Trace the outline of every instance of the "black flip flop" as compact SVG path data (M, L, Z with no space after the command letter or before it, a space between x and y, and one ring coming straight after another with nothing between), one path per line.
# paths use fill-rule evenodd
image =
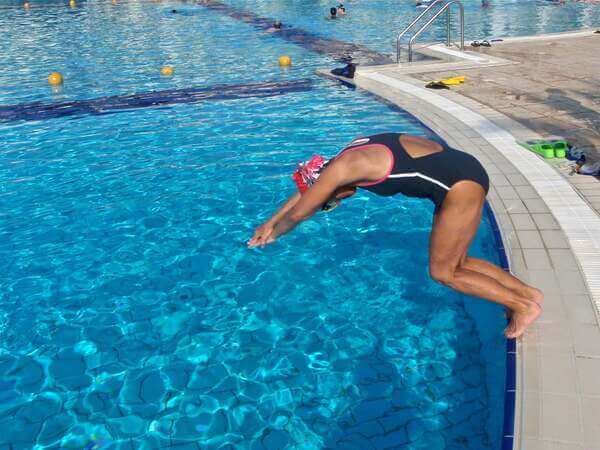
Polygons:
M446 85L438 81L433 81L428 83L424 86L427 88L434 89L451 89Z
M469 44L473 47L477 47L481 46L481 43L478 41L474 41Z

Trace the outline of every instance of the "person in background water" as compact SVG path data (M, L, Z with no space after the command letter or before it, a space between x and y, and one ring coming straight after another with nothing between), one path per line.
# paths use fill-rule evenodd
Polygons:
M337 14L340 15L344 15L346 14L346 10L343 4L340 3L337 7Z
M269 33L273 33L281 31L282 27L282 23L278 20L277 20L272 24L273 25L264 32Z
M309 161L300 163L292 177L299 188L273 216L257 228L248 243L248 247L262 247L274 243L278 238L315 214L319 210L330 211L361 188L382 196L402 195L430 199L435 205L429 248L429 273L434 280L465 294L480 297L503 305L510 310L510 322L504 333L509 338L517 338L541 315L543 295L540 290L526 284L494 264L468 255L467 251L479 226L489 186L488 175L479 161L471 155L424 138L401 133L385 133L356 139L329 161L319 155L314 155Z
M425 8L429 7L434 0L416 0L415 2L415 6L419 8Z
M330 16L327 18L332 19L336 19L337 17L337 8L333 7L331 7L330 10Z

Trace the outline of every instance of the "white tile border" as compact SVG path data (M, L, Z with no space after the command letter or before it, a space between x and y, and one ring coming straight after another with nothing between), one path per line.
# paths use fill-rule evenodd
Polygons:
M565 234L580 266L598 314L600 314L600 218L596 213L577 193L570 184L551 167L530 152L524 151L511 133L501 128L485 117L449 99L414 84L376 72L360 73L360 77L383 84L428 103L445 112L476 131L499 152L509 159L534 188L545 202Z
M437 44L429 47L431 50L459 58L477 62L484 63L488 63L491 59L488 57L477 56L466 52L467 51L461 51L457 49L452 49L448 47L444 44Z
M596 29L594 28L587 28L580 30L574 31L570 31L555 33L550 33L538 35L528 36L522 36L508 37L502 38L502 41L496 42L494 44L512 43L553 40L575 38L588 36L594 34Z

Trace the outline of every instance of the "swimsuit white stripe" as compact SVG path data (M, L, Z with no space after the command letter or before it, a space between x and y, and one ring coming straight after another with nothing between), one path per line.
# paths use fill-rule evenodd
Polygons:
M360 138L351 142L350 146L354 146L368 143L370 140L370 138Z
M391 174L386 178L401 178L418 177L431 182L449 191L450 187L441 182L418 172L414 172L410 173Z

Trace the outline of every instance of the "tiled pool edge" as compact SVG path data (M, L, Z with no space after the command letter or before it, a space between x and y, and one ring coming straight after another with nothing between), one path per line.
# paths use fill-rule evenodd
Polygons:
M517 386L517 364L516 339L506 339L506 354L503 419L502 436L502 450L513 450L514 446L515 428L515 422ZM500 265L503 270L510 272L509 258L508 257L500 228L496 219L492 208L488 202L485 203L484 212L490 223L500 259Z
M536 182L550 181L560 176L542 161L518 147L518 157L508 159L506 152L499 152L496 145L537 136L531 131L492 109L452 92L441 93L451 99L449 111L427 98L432 95L443 103L449 100L422 88L420 81L392 73L389 84L369 77L380 70L372 68L362 73L359 69L355 81L357 86L408 111L449 142L475 154L485 165L492 178L492 186L488 199L496 215L513 273L543 288L549 300L545 313L523 340L509 350L507 357L515 362L514 378L520 387L507 401L514 399L514 449L528 449L559 445L565 449L589 450L600 447L600 435L589 418L600 404L588 379L594 376L595 365L600 371L600 331L598 324L597 308L592 308L591 290L583 278L579 263L574 260L571 247L581 249L581 240L567 246L545 242L548 235L565 240L563 230L555 221L550 209L515 164L521 166L523 159L533 161L532 166L544 166ZM531 250L531 244L522 234L531 233L545 236L541 250ZM456 117L462 110L478 119L468 124ZM510 436L508 432L502 448L508 448ZM395 81L402 82L404 90L394 86ZM579 206L590 208L577 196ZM527 219L533 227L529 228L521 219ZM558 199L562 198L560 190L555 188ZM477 129L487 124L483 131ZM559 184L567 184L562 178Z

